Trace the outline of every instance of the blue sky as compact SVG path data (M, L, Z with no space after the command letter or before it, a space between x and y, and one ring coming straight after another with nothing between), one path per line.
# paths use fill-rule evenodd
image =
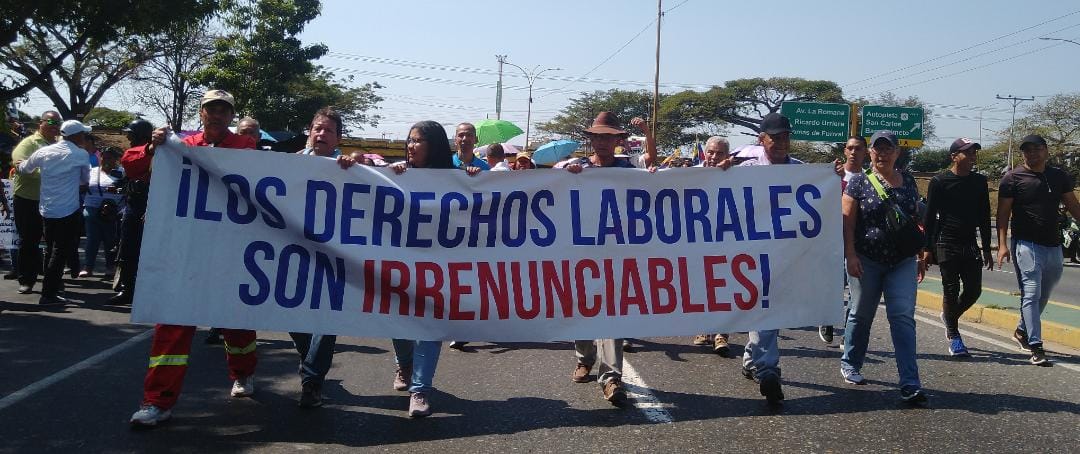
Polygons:
M917 95L933 107L939 146L961 136L978 138L981 112L984 143L997 139L992 131L1007 127L1011 106L994 95L1041 96L1079 91L1080 45L1039 40L1043 36L1080 40L1080 2L1024 1L802 1L740 2L697 0L666 0L662 32L661 91L676 91L689 87L703 88L737 78L787 76L837 81L847 97L872 95L887 90L902 96ZM580 82L539 78L534 86L533 124L552 118L578 92L616 88L650 90L654 67L656 2L648 0L600 1L362 1L326 0L321 14L300 36L306 42L323 42L332 53L318 62L342 75L353 74L358 82L377 81L384 86L380 125L365 129L363 136L402 138L414 121L433 119L447 125L494 116L496 54L507 54L509 61L527 68L562 68L543 76L590 79ZM518 70L507 66L502 116L524 127L527 98L524 81ZM30 111L46 108L49 102L35 95ZM110 97L104 105L124 108L116 97Z

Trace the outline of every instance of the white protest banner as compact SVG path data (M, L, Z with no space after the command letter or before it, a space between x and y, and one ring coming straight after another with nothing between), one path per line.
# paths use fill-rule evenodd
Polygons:
M0 249L6 249L10 250L17 249L19 244L19 240L14 221L14 213L10 212L8 217L0 216ZM8 205L12 210L14 209L13 196L13 187L11 179L0 179L0 184L2 184L7 198Z
M842 313L842 246L839 180L827 164L673 170L651 174L642 170L589 168L576 175L563 170L485 172L473 177L460 170L411 169L398 176L388 169L358 166L342 171L332 159L300 155L167 145L160 147L155 159L132 321L425 340L531 341L660 336L838 324Z

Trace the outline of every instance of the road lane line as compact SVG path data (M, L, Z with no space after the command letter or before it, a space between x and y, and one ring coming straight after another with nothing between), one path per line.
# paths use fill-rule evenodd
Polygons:
M1009 351L1020 351L1015 343L1000 340L974 333L969 330L963 334L963 337L968 337L977 339L1006 349ZM1062 367L1076 372L1080 372L1080 365L1064 362L1063 358L1052 358L1055 367ZM937 327L945 329L945 326L941 322L930 317L924 316L916 313L915 318L924 323L928 323Z
M1080 311L1080 306L1051 300L1047 302L1052 305L1063 307L1069 309L1076 310ZM1018 298L1018 296L1010 292L992 288L987 287L983 286L982 290ZM941 279L928 276L926 276L925 279L933 280L941 283Z
M154 330L150 329L119 344L96 354L95 355L23 388L11 394L0 399L0 411L40 392L48 387L96 364L152 336Z
M664 408L665 404L661 403L651 392L649 387L629 362L623 359L622 381L627 385L627 391L628 397L633 399L633 406L642 412L649 421L655 423L672 423L673 420L670 414Z

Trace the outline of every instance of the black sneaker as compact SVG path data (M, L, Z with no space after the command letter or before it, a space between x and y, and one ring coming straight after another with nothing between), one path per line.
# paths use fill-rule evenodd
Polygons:
M302 408L313 408L322 406L321 387L313 383L307 383L302 386L302 390L298 405Z
M766 399L768 404L773 405L777 405L784 399L779 376L776 374L769 373L760 379L759 391Z
M449 345L449 348L457 350L463 350L467 343L468 342L456 341L451 341Z
M920 388L916 388L906 388L901 390L901 398L905 403L912 404L921 404L926 403L928 399L924 391Z
M755 382L759 382L755 375L755 371L742 365L741 370L742 374L745 378L749 380L754 380Z
M1042 344L1033 344L1030 346L1031 350L1031 355L1030 360L1031 364L1040 366L1049 367L1053 365L1046 357Z
M33 289L33 285L20 285L17 290L17 293L22 294L28 294L32 293Z
M1013 334L1013 339L1018 343L1021 350L1027 352L1032 352L1031 348L1028 342L1028 338L1027 333L1019 329L1016 329Z
M61 296L56 294L50 295L42 295L39 300L38 304L42 306L47 306L64 305L69 303L69 300Z
M834 332L832 326L820 326L818 330L819 337L825 344L830 345L834 342Z

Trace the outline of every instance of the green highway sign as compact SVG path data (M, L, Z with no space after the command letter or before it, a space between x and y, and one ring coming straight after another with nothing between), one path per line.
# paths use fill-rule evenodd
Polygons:
M875 131L886 130L895 132L899 141L899 146L912 148L921 147L923 142L923 112L922 108L902 107L872 106L867 105L862 107L860 134L868 139Z
M784 102L781 107L780 113L790 120L792 130L790 138L794 140L828 142L845 142L849 135L850 115L850 108L848 104L801 102Z

